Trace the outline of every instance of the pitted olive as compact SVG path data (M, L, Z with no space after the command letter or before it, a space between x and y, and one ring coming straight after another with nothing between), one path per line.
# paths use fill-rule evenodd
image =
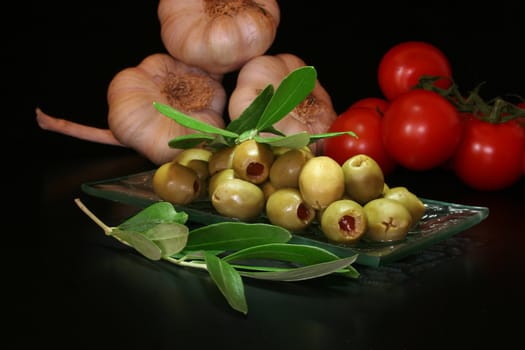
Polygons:
M198 198L203 192L204 183L198 176L194 170L181 164L172 161L161 165L157 169L154 173L152 180L152 187L154 191L161 199L177 204L187 204Z
M341 199L331 203L323 212L321 216L321 229L327 239L333 242L350 244L358 241L363 235L367 229L368 221L363 207L356 201L348 199Z
M268 198L266 205L266 214L269 220L272 224L280 226L294 232L299 232L303 230L311 224L315 218L316 212L312 207L305 203L298 189L296 188L281 188L272 193Z
M305 152L304 150L296 149L291 149L276 157L270 169L269 178L274 187L277 188L291 187L298 188L298 181L299 175L303 166L307 160L313 157L312 152Z
M250 139L236 145L233 153L232 164L236 177L259 185L268 179L271 166L274 160L274 155L270 145L263 143L259 143L252 139Z
M407 208L411 215L413 224L417 224L424 214L425 212L425 206L423 202L413 193L403 186L391 187L385 194L384 197L396 200L400 202Z
M380 167L376 161L368 155L363 154L359 154L351 157L344 162L342 166L345 182L345 190L349 197L362 205L373 199L379 198L382 194L384 189L384 176Z
M412 223L412 218L410 213L404 205L398 201L387 198L379 198L367 202L363 207L367 217L368 223L367 231L363 237L364 240L376 242L394 242L404 239L408 233Z
M235 218L245 221L251 221L255 219L262 213L265 204L263 191L260 187L248 181L236 178L219 182L211 197L211 201L213 206L217 212L224 216Z
M343 171L340 165L332 158L325 156L316 156L306 161L299 175L299 189L305 202L317 210L325 208L331 203L339 199L343 196L345 190L344 177Z

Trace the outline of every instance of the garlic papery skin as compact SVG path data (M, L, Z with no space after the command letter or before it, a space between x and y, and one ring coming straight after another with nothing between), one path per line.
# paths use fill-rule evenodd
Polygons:
M228 112L231 120L238 118L245 109L250 105L260 92L271 83L276 90L284 78L294 69L307 65L302 59L292 53L283 53L274 55L264 55L253 58L240 69L235 87L230 96L228 104ZM330 96L318 79L311 93L285 117L274 125L276 129L288 135L305 131L311 134L325 133L337 116ZM322 153L322 139L311 145L312 151L317 154Z
M161 28L161 39L168 53L177 59L189 65L198 67L214 74L223 74L236 71L252 58L264 54L272 45L276 35L280 19L280 10L276 0L160 0L158 7L158 16Z

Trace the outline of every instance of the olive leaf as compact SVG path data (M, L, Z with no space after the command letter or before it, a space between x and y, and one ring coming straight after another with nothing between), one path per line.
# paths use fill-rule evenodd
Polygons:
M288 230L282 227L274 225L262 223L250 223L231 221L226 221L204 226L191 230L189 235L187 244L185 250L236 250L257 245L271 243L279 243L288 242L292 236Z
M314 67L310 66L303 66L294 70L283 79L272 97L269 101L263 113L257 123L256 128L260 131L264 131L282 119L309 95L315 87L317 77L317 73Z
M186 245L189 233L189 228L185 225L177 223L162 223L153 227L149 230L145 232L144 236L158 246L161 250L163 256L170 256L183 250Z
M210 135L199 133L195 133L193 134L189 134L180 136L169 140L168 145L171 148L187 149L195 147L203 143L210 142L216 138L212 135Z
M248 259L268 259L285 261L302 265L310 265L323 262L332 261L340 258L336 255L326 250L315 246L300 244L272 243L268 243L250 247L239 250L224 257L224 260L229 262Z
M317 141L321 139L335 137L343 135L347 135L351 136L355 138L359 138L358 137L356 133L352 131L343 131L341 132L332 132L326 133L314 134L310 135L310 143Z
M159 202L151 205L112 230L111 234L134 248L143 255L152 260L158 260L163 256L168 256L180 252L186 245L189 230L187 226L183 224L187 219L187 214L183 212L177 212L171 204L167 202Z
M246 261L255 260L266 260L283 261L304 266L308 266L308 268L295 267L286 269L280 268L271 273L264 274L260 273L240 272L244 276L255 278L288 281L298 279L309 279L318 277L335 272L339 272L351 278L356 278L360 275L354 268L350 266L357 258L357 254L347 258L344 263L336 254L319 247L301 244L291 244L274 243L241 249L222 258L227 262L244 261L245 263L236 267L242 269L272 271L263 267L246 266ZM329 262L333 262L333 264L324 264Z
M280 136L264 137L257 135L254 138L257 142L262 143L266 143L276 147L281 147L294 148L298 149L308 145L320 139L338 136L343 135L349 135L357 138L357 136L354 132L350 131L325 133L319 134L310 134L304 131L286 136Z
M248 314L248 308L245 296L242 278L238 271L236 270L226 262L214 255L208 252L204 252L204 255L207 269L212 279L215 283L232 308L244 314Z
M254 139L259 143L266 143L276 147L301 148L307 146L310 142L310 134L306 132L302 132L294 134L287 136L283 136L267 137L255 136Z
M240 134L247 130L256 129L257 124L260 118L272 97L274 93L274 87L270 84L264 89L260 92L247 108L243 111L239 117L231 121L226 127L226 129L236 133Z
M182 211L177 211L171 203L163 201L159 201L152 204L143 209L120 224L118 228L122 230L134 231L143 233L155 226L162 223L172 223L185 224L188 219L188 214Z
M282 271L260 272L252 272L244 271L238 272L243 276L258 279L281 281L286 281L290 282L295 281L300 281L325 276L331 274L349 266L351 264L356 260L356 256L350 256L352 257L341 258L336 260L324 262L306 266L293 268ZM355 276L356 279L360 274L355 275L354 271L347 271L351 274L347 276Z
M170 118L174 120L181 125L188 128L192 129L197 130L204 133L216 134L232 138L236 138L239 136L238 134L228 130L216 127L210 124L201 121L185 114L168 105L157 102L153 102L154 107L161 113Z
M118 229L114 229L111 234L122 242L132 247L148 259L156 261L162 259L162 251L160 247L140 233L132 231L127 231Z

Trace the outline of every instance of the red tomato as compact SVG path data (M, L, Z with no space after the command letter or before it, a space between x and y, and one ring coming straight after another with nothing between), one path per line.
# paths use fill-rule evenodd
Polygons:
M390 101L401 94L410 90L418 83L421 76L425 75L444 78L436 81L433 85L443 88L448 88L451 84L452 70L448 59L443 52L436 47L428 43L417 41L408 41L396 45L389 49L380 61L378 71L378 81L380 89L385 97Z
M396 162L411 170L427 170L443 164L452 156L461 139L462 125L458 111L450 102L436 92L420 89L416 89L403 94L391 102L383 117L382 128L383 144L388 152Z
M367 97L362 99L358 100L352 104L351 104L349 108L360 107L370 108L376 110L382 116L389 105L389 103L386 99L377 97Z
M385 175L389 174L395 167L395 163L386 151L383 145L381 135L381 127L382 119L379 113L375 109L360 107L349 108L337 117L329 128L328 132L354 131L358 138L353 137L349 135L345 135L324 139L324 154L332 158L342 165L347 159L357 154L365 154L373 158L379 165Z
M461 141L452 160L453 169L457 176L468 186L479 190L497 190L505 188L513 184L523 176L525 164L525 129L515 121L493 124L473 117L466 119L464 133Z

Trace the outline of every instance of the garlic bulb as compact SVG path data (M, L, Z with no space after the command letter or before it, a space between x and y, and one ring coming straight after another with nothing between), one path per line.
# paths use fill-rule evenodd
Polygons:
M280 18L280 11L276 0L159 0L158 15L161 27L161 39L169 54L186 64L199 67L213 74L223 74L237 70L251 58L264 54L272 44L275 38Z
M306 65L302 59L290 53L282 53L275 55L264 55L253 58L240 69L235 87L229 99L228 106L229 116L231 120L238 118L241 114L267 85L272 84L276 89L284 78L293 70ZM325 133L331 124L337 117L330 96L320 83L316 81L315 87L308 97L281 120L275 124L275 128L286 134L292 134L305 131L311 134ZM310 147L318 155L322 148L322 139Z
M180 111L195 118L218 127L224 127L222 115L226 99L226 94L221 84L199 68L189 66L177 61L165 54L158 54L148 57L135 68L128 68L118 73L110 83L107 96L109 108L108 120L110 128L120 142L140 151L155 163L162 163L172 159L179 149L172 149L168 147L168 141L174 137L194 132L170 119L156 110L151 102L167 104Z
M50 116L37 109L37 120L41 128L96 142L130 147L143 155L156 164L162 164L171 160L182 150L170 148L167 142L177 136L193 133L194 130L186 128L156 110L152 102L167 104L192 117L220 128L224 127L223 114L226 102L226 93L220 81L199 68L189 66L164 53L157 53L147 57L135 67L127 68L117 73L111 81L107 91L109 129L99 129Z

